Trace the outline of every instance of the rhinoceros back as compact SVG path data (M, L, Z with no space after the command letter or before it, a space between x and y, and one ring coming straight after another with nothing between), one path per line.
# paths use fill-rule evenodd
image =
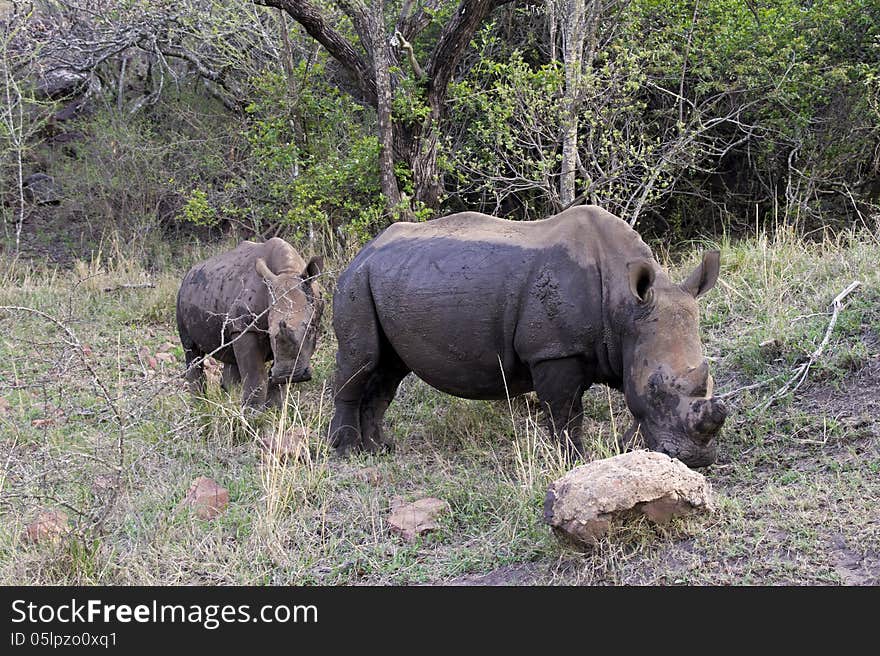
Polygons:
M598 272L609 239L625 249L634 232L619 219L598 209L577 208L552 218L533 222L508 221L477 213L461 213L420 224L394 224L361 251L340 279L337 296L344 295L336 312L344 322L353 305L372 301L382 332L407 366L425 381L443 391L468 398L498 398L531 390L529 360L566 356L589 349L601 338L601 277ZM367 277L370 299L358 299L350 293Z
M212 257L193 266L184 277L177 298L177 314L178 328L182 337L186 334L202 352L211 352L230 340L234 332L249 324L264 310L266 305L264 287L254 268L254 263L263 245L245 241L232 250ZM214 356L223 361L235 362L231 349L223 349ZM256 326L265 329L265 316Z

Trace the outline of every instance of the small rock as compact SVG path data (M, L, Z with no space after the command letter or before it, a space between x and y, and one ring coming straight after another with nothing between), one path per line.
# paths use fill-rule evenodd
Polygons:
M392 499L392 511L388 519L391 531L402 536L405 540L413 540L419 535L435 530L439 527L438 518L450 510L449 504L443 500L435 498L424 498L411 503L395 504Z
M229 501L228 491L213 480L207 477L199 477L193 481L185 498L183 504L192 508L197 516L201 519L211 519L221 514L225 509Z
M279 435L277 431L271 431L264 433L260 440L261 447L266 455L274 456L278 460L283 462L289 458L295 459L304 456L307 452L309 440L309 433L305 428L296 426Z
M360 470L356 473L356 477L372 486L377 486L382 482L383 477L379 468L375 466L369 466L371 467L366 467ZM394 500L392 500L392 509L394 506Z
M167 353L175 348L175 344L170 342L165 342L157 349L157 353Z
M780 355L782 351L782 344L779 339L773 338L764 341L759 344L759 349L761 353L765 358L776 357Z
M219 385L222 377L222 365L217 361L209 357L203 361L203 369L208 383L215 385Z
M641 450L623 454L576 467L550 485L544 502L544 521L551 525L558 536L577 544L593 544L607 532L614 520L623 521L629 516L642 514L654 523L665 523L673 517L690 513L696 510L714 510L714 503L710 485L703 475L690 469L679 461L659 452Z
M155 356L155 360L161 362L170 364L175 362L176 358L172 353L166 352L157 352Z
M33 543L50 542L58 542L65 534L69 532L68 517L64 512L57 510L48 510L41 513L34 522L30 523L26 528L26 540Z

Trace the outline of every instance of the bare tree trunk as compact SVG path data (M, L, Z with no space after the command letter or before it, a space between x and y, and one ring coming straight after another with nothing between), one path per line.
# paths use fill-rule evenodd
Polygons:
M390 71L390 57L388 41L385 34L385 21L381 0L373 0L368 10L373 56L373 64L377 93L377 109L379 148L380 182L382 191L386 201L386 210L393 221L402 215L408 216L408 208L404 208L394 169L394 134L392 120L392 91Z
M578 114L580 106L579 98L581 85L583 49L585 34L585 0L568 0L563 27L563 59L565 78L565 114L562 130L562 157L559 187L561 205L565 207L574 201L577 165L577 148Z
M436 127L440 119L440 112L438 108L432 107L430 116L421 124L417 126L406 126L399 130L399 137L397 141L397 150L411 166L415 198L427 207L436 209L440 205L442 194L442 188L437 157L438 143L439 139Z
M397 220L402 212L405 216L409 213L404 209L394 170L394 128L392 120L392 88L390 71L391 57L386 31L383 4L381 0L372 0L366 5L360 0L339 0L338 4L351 18L355 28L365 48L368 60L372 63L372 80L375 88L379 153L380 186L385 199L386 211L392 221Z
M438 209L442 194L437 156L439 122L443 115L448 87L462 54L485 18L496 8L513 0L461 0L443 27L421 75L416 70L416 75L425 85L424 101L430 109L429 116L418 125L395 123L392 129L390 108L391 90L390 67L394 59L385 40L384 21L382 25L382 44L377 48L364 35L372 32L364 26L373 20L366 18L382 8L375 7L382 0L369 0L373 9L367 10L362 0L336 0L337 4L352 18L366 52L362 52L332 26L329 12L313 0L248 0L259 4L282 9L295 20L357 79L361 98L381 112L380 105L388 107L387 116L378 118L383 125L379 130L383 153L388 151L388 138L394 139L396 156L410 166L412 172L415 200L432 209ZM407 0L402 4L396 28L408 41L429 25L441 3L437 0L426 0L415 10L413 1ZM383 92L376 74L389 75L387 102L379 99ZM383 192L389 198L391 177L383 179ZM378 65L372 59L377 57L386 63ZM389 182L389 193L384 189Z
M288 92L291 97L295 91L295 83L293 65L294 57L288 31L288 28L284 11L279 8L280 29L283 47L282 59L288 86Z

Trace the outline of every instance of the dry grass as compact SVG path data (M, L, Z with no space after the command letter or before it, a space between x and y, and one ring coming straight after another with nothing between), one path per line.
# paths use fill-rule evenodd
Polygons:
M764 380L767 385L730 395L733 412L721 437L720 463L705 471L720 495L717 514L683 520L663 528L640 523L623 526L587 554L560 547L540 518L546 485L571 465L542 428L531 396L496 403L464 401L438 393L411 376L405 380L386 420L398 446L395 454L338 459L323 441L332 410L329 387L336 345L326 319L311 381L294 387L284 410L250 416L213 379L203 398L192 398L181 385L182 354L174 327L174 297L184 265L206 253L192 251L178 258L181 270L152 275L127 262L111 239L91 260L66 269L47 269L22 261L0 260L0 306L30 309L0 311L0 584L388 584L457 581L489 573L504 583L628 584L877 583L880 554L880 439L878 422L854 423L880 392L849 393L880 366L878 242L863 232L809 244L783 229L776 236L723 244L721 284L703 301L703 335L720 391L733 391ZM410 544L388 533L386 521L392 498L442 497L453 507L439 531ZM616 454L615 437L630 421L619 394L598 386L587 393L584 438L594 458ZM823 338L829 301L855 278L864 283L846 304L826 352L796 396L759 411L758 406ZM230 490L229 510L213 521L200 520L178 507L191 481L205 474ZM21 540L25 524L46 506L64 508L75 530L57 545L27 545ZM280 436L295 428L311 436L298 457L281 458L260 446L267 435ZM698 262L699 245L672 268L682 273ZM132 283L153 283L155 287L104 289Z

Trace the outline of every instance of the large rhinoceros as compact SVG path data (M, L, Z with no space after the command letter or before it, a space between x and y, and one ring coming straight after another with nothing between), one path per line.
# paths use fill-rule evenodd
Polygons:
M390 445L380 424L401 380L411 371L434 388L456 396L474 399L503 399L534 390L546 412L552 432L571 449L581 453L582 394L594 382L622 390L635 422L621 441L629 445L638 431L649 448L667 453L694 467L713 463L716 456L715 438L727 414L724 403L711 396L713 383L699 339L697 298L714 286L719 272L719 252L706 252L700 265L680 284L672 283L638 234L624 221L597 207L582 205L537 222L514 222L468 211L421 223L395 223L364 247L340 276L333 300L333 326L339 342L334 386L335 410L330 429L331 442L342 454L353 448L373 450Z
M268 390L270 402L279 403L282 385L311 379L310 359L316 347L317 331L323 307L322 290L317 280L322 268L322 259L319 255L306 263L292 246L280 238L273 238L263 243L244 241L232 250L215 256L193 266L184 277L177 298L177 322L179 335L185 351L187 369L186 378L198 390L204 384L203 359L207 353L224 363L222 382L227 390L233 383L242 382L243 403L258 408L266 403ZM273 361L270 374L265 370L267 361Z

